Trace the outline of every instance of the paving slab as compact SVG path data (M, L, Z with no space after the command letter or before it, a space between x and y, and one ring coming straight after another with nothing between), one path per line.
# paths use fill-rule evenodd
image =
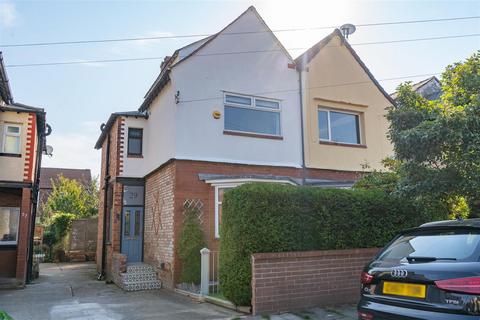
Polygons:
M243 315L233 311L207 303L200 303L166 289L134 292L126 292L112 284L107 285L105 282L96 280L95 264L91 263L71 263L67 264L41 264L40 278L24 289L10 290L0 290L0 310L4 310L16 320L45 320L49 319L56 320L154 320L227 319L235 318Z

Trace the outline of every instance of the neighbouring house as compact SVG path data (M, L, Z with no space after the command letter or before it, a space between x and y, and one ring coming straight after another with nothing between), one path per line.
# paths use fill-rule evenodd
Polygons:
M39 196L37 212L37 221L43 221L46 217L44 212L43 207L53 189L53 184L58 182L59 178L63 177L68 179L77 181L80 184L86 187L90 187L92 180L91 173L90 169L81 169L59 168L51 168L41 167L40 178Z
M416 92L426 99L429 100L438 100L442 94L442 90L440 81L434 76L426 79L412 85L412 90ZM396 92L390 95L395 100L397 99L398 93Z
M301 76L302 100L304 119L304 142L305 166L309 168L338 170L345 171L361 171L363 166L367 165L369 169L383 170L381 162L386 156L393 154L393 148L386 135L389 125L388 121L385 116L387 107L393 105L394 101L375 79L369 70L343 36L341 32L337 29L296 59L296 64Z
M179 282L181 262L176 251L185 209L197 208L209 249L218 250L221 224L223 192L246 182L255 181L324 187L350 187L358 176L365 161L373 168L380 167L380 160L391 154L392 148L386 138L385 108L394 103L382 89L339 31L335 31L295 61L284 48L253 7L251 7L218 33L177 50L163 61L160 72L137 111L114 112L103 126L95 148L102 150L101 195L97 257L98 271L119 283L118 271L125 271L125 263L144 262L152 267L165 287L173 288ZM359 82L361 86L343 86L344 83Z
M46 136L50 130L45 121L47 115L43 109L14 102L2 57L0 52L0 205L0 287L13 287L22 286L30 279L33 253L33 238L40 173L40 168L42 153L46 147Z

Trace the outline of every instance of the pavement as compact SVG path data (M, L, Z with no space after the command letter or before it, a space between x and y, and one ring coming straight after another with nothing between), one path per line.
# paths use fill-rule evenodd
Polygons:
M153 319L164 320L173 319L177 320L204 319L230 319L242 315L233 311L207 303L200 303L166 289L134 292L125 292L113 284L106 285L104 281L96 281L95 265L91 263L71 263L67 264L41 264L40 277L24 289L10 290L0 290L0 310L4 310L16 320L132 320L137 319L148 320Z
M96 280L95 263L77 263L59 264L47 263L40 266L40 277L24 289L8 290L0 290L0 309L5 311L16 320L137 320L166 320L173 319L177 320L230 319L235 320L239 319L258 320L268 319L273 320L299 320L303 319L330 320L350 320L357 319L355 306L351 305L327 308L313 308L303 311L273 315L251 316L243 314L208 303L201 303L167 289L133 292L125 292L115 285Z

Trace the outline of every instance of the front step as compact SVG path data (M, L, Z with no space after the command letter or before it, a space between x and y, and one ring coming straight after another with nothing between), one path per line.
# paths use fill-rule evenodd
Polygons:
M161 289L161 283L158 279L154 268L150 265L143 263L136 263L134 264L127 265L125 273L121 273L119 277L116 282L120 287L126 291L133 291L150 290Z

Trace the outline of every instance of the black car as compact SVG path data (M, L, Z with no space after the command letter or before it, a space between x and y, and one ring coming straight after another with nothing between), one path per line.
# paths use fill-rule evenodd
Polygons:
M416 228L403 231L378 254L376 258L365 267L361 276L361 299L358 305L358 318L364 320L391 319L447 319L451 320L460 319L480 319L480 219L443 221L428 223Z

